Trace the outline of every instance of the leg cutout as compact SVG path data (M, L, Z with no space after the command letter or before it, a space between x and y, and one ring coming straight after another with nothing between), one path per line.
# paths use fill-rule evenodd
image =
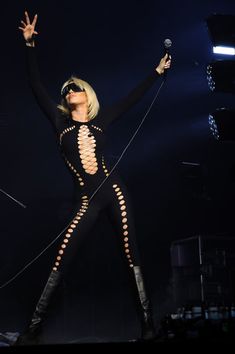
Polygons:
M129 200L127 191L119 186L118 184L114 184L113 187L117 199L113 205L113 212L112 216L120 236L121 236L121 242L131 275L131 282L133 286L134 295L136 299L137 308L141 322L141 340L150 340L156 337L152 315L151 307L149 299L146 293L144 282L140 266L135 266L135 264L140 264L140 259L135 234L135 229L131 212L131 206Z

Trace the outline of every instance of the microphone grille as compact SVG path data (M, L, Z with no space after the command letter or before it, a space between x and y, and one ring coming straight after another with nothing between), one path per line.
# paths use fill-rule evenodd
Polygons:
M171 47L172 43L173 42L169 39L165 39L164 42L164 46L166 49Z

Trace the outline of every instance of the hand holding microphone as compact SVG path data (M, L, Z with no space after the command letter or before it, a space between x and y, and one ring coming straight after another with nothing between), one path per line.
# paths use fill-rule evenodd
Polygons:
M156 70L160 75L164 74L165 78L166 78L167 69L169 69L171 65L171 61L170 48L172 44L172 41L169 39L165 39L164 44L164 56L160 61L159 65L157 66Z

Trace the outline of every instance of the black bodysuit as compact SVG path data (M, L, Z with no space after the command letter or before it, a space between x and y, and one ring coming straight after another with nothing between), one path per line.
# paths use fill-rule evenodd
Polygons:
M134 226L130 203L127 191L125 186L116 172L111 173L107 167L103 153L105 140L104 138L106 129L112 122L131 107L138 101L157 79L159 75L155 70L136 88L124 99L107 109L101 109L96 117L88 122L82 122L74 121L71 116L66 116L61 113L56 104L49 96L42 84L40 80L35 51L36 49L32 47L27 47L29 61L29 76L31 85L35 96L42 110L52 123L58 136L62 153L66 163L73 175L76 195L80 195L80 199L77 205L76 212L69 226L63 236L63 240L59 249L53 266L53 270L57 271L62 271L66 270L72 258L79 250L81 243L94 224L101 211L106 212L116 231L116 236L120 238L129 267L139 265L139 257L136 245ZM108 178L94 196L92 195L108 175ZM91 165L85 168L84 162Z

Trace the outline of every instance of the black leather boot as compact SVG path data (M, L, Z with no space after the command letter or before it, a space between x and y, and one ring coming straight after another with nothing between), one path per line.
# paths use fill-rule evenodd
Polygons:
M139 340L142 341L150 341L156 339L157 334L155 329L153 320L152 315L151 307L149 298L147 296L144 284L144 282L140 266L135 266L131 269L133 269L135 280L136 285L138 292L139 299L140 305L141 330L141 336Z
M50 274L46 284L39 300L37 304L30 323L27 329L24 333L20 335L14 345L31 345L40 344L40 337L42 329L42 323L45 318L51 298L60 281L61 276L59 272L53 270Z

